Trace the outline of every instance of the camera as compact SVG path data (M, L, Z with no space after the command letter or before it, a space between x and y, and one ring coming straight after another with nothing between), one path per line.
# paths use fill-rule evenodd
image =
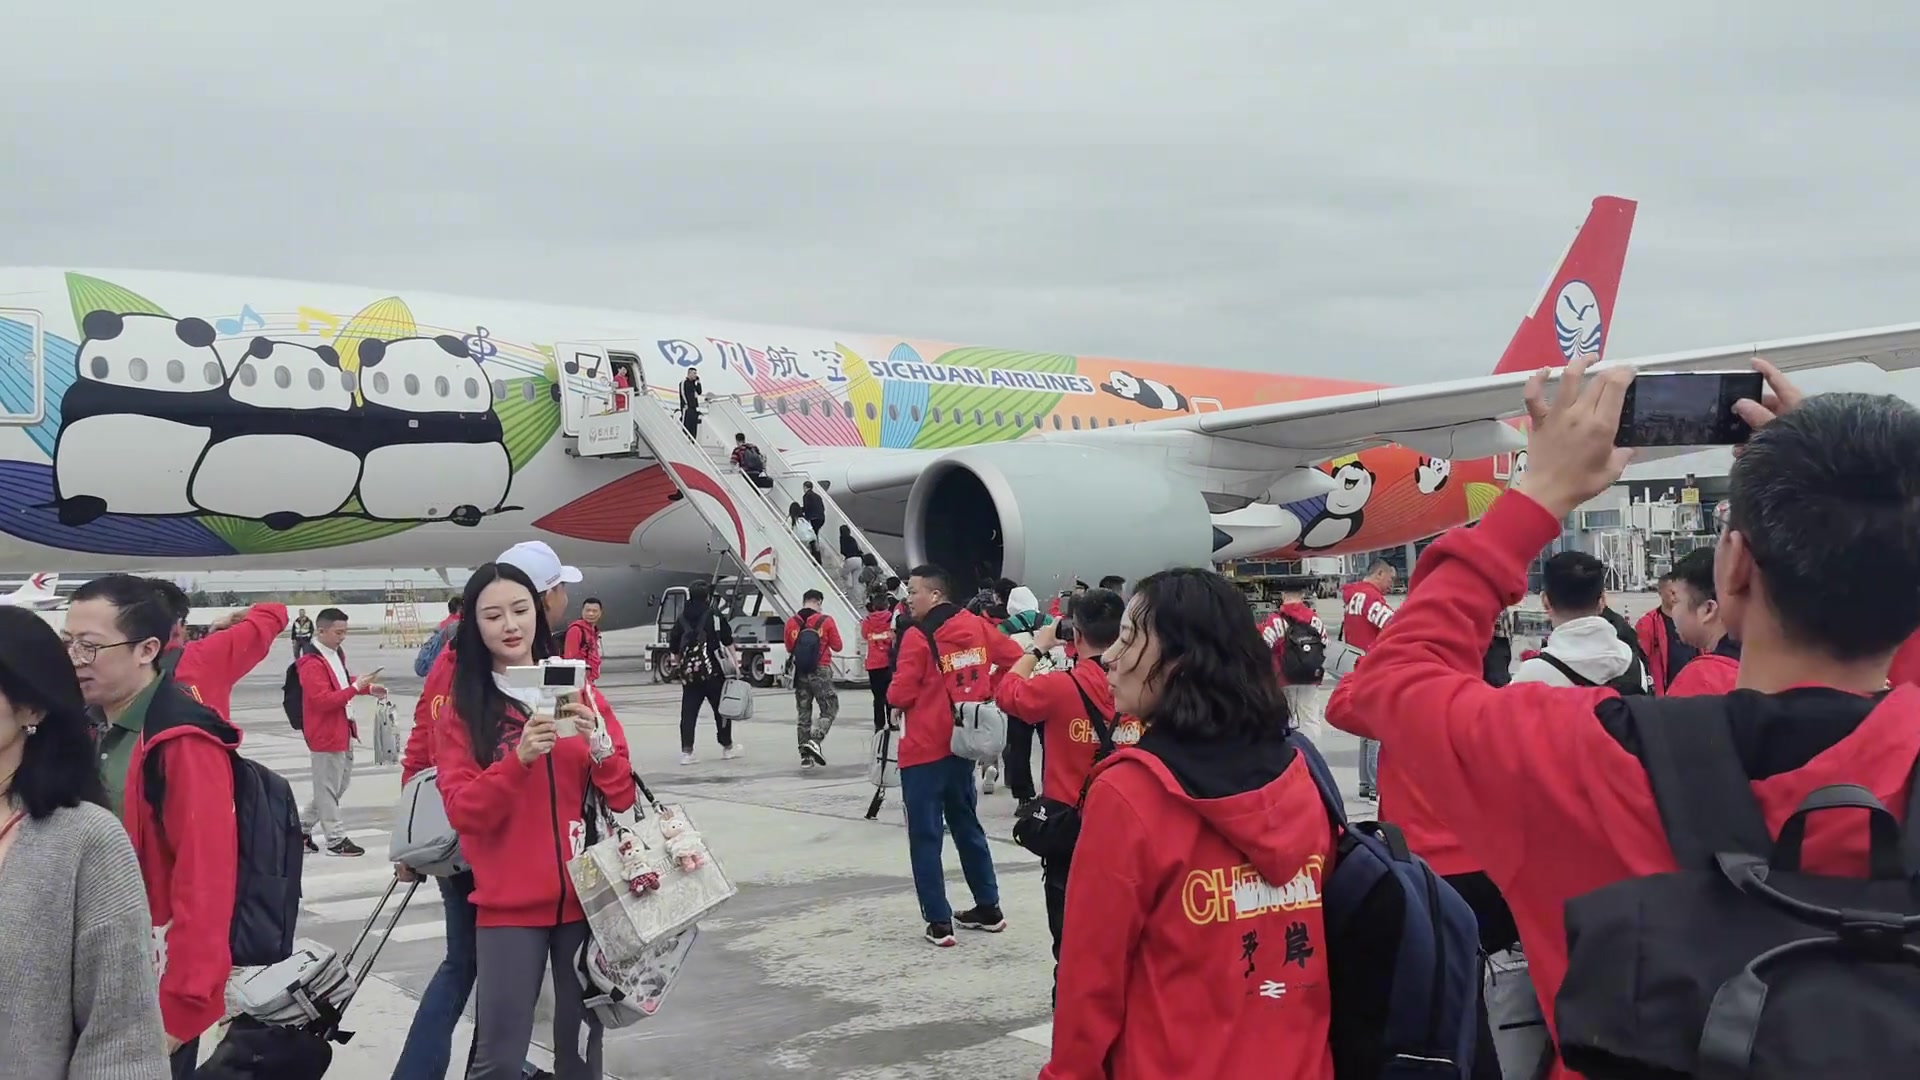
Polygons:
M516 689L539 690L549 695L556 696L577 693L586 686L586 664L584 660L550 659L534 665L510 666L505 669L506 685Z

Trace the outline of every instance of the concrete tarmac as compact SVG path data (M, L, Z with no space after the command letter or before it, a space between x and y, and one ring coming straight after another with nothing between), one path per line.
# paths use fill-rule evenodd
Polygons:
M605 1038L607 1074L627 1078L843 1077L852 1080L959 1077L975 1080L1035 1076L1047 1058L1052 963L1037 860L1010 841L1014 804L1004 787L981 798L981 813L994 853L1008 929L999 935L963 932L957 949L928 946L912 886L901 803L892 790L877 821L863 819L874 789L865 781L872 712L867 690L841 687L839 720L823 744L830 766L805 773L799 768L791 691L759 690L754 720L735 727L743 758L721 761L709 714L702 719L697 765L678 765L678 686L647 683L632 632L610 633L601 687L627 732L635 764L660 799L685 805L740 892L702 925L700 940L658 1015ZM300 935L347 950L392 876L385 855L399 783L398 765L376 766L363 745L343 808L347 829L368 852L363 858L307 857ZM444 954L444 926L437 886L422 884L347 1016L356 1038L335 1052L334 1076L390 1076L421 992ZM285 643L235 690L233 719L246 732L242 751L283 773L304 803L310 792L311 763L300 734L290 729L280 708L280 684L292 653ZM406 727L419 690L410 650L379 648L359 635L346 644L352 670L383 666ZM1357 788L1358 739L1329 730L1321 744L1348 794ZM958 909L971 903L948 844L948 896ZM465 1022L456 1035L452 1076L463 1070L471 1031ZM549 1043L545 1003L535 1040ZM550 1065L550 1052L536 1046L534 1062ZM1371 805L1354 802L1351 812L1371 817Z

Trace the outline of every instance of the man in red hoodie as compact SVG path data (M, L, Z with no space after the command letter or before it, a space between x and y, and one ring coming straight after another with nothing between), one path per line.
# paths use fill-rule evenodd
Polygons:
M176 621L162 665L168 668L176 685L224 719L230 720L232 688L268 656L276 639L289 623L288 610L283 603L254 604L248 611L215 624L210 633L194 641L186 641L186 623L190 615L190 599L178 585L163 578L149 578L150 583L170 609Z
M875 593L867 598L867 613L861 624L861 634L864 645L864 663L873 700L874 731L879 731L886 726L887 692L892 673L891 668L895 612L884 597Z
M147 579L117 573L93 579L73 592L63 633L86 703L106 721L98 743L103 775L114 809L121 815L139 862L155 932L161 1016L176 1078L194 1073L198 1037L225 1014L225 986L232 967L230 945L238 867L232 755L240 743L240 732L177 688L159 665L175 623L172 610ZM147 789L149 774L163 783L158 792ZM104 972L109 979L128 974Z
M1766 405L1742 400L1733 408L1757 430L1732 468L1730 527L1719 539L1713 574L1720 619L1745 646L1738 693L1714 699L1640 699L1632 709L1611 690L1520 684L1494 690L1478 677L1483 636L1471 633L1524 593L1528 563L1559 535L1564 516L1614 483L1632 456L1613 444L1631 368L1615 368L1583 384L1584 360L1567 367L1553 405L1543 404L1544 372L1528 383L1529 470L1492 504L1477 529L1449 531L1425 551L1406 606L1330 704L1330 722L1383 738L1390 753L1420 761L1419 788L1511 903L1541 1002L1554 1003L1564 986L1593 989L1568 967L1567 902L1614 883L1675 871L1679 864L1646 772L1643 722L1665 714L1698 726L1703 703L1724 710L1711 737L1725 742L1725 755L1696 767L1743 773L1768 836L1777 833L1810 792L1833 784L1858 784L1900 817L1920 748L1920 689L1885 690L1889 659L1920 624L1920 411L1894 398L1836 393L1806 400L1767 362L1754 362L1773 388ZM1858 817L1823 813L1805 823L1803 867L1815 874L1863 874L1868 833Z
M316 823L324 830L329 855L355 858L365 853L347 834L338 807L352 777L354 758L352 743L358 731L346 712L349 702L361 695L386 696L386 689L373 682L375 672L354 678L347 668L342 645L348 631L348 618L342 610L330 607L319 611L312 647L296 663L303 696L303 733L312 757L312 799L300 814L308 852L320 851L311 836Z
M797 715L796 728L798 753L803 770L826 765L821 746L837 717L839 702L834 682L833 656L845 647L835 619L820 610L824 603L823 592L810 588L803 594L803 607L785 624L783 640L792 662ZM816 726L814 715L816 704L819 710L819 720Z
M1341 639L1362 654L1371 649L1380 632L1394 616L1394 610L1387 602L1385 596L1395 585L1397 571L1383 560L1374 560L1364 578L1342 587L1343 612ZM1362 739L1359 768L1359 798L1377 801L1379 793L1378 777L1381 746L1378 740Z
M1635 630L1641 649L1647 660L1648 673L1654 694L1665 694L1673 678L1698 652L1681 640L1672 613L1676 605L1678 589L1674 572L1670 570L1658 580L1660 604L1643 615L1636 625Z
M1326 627L1312 607L1306 602L1303 589L1282 590L1282 605L1258 624L1264 641L1272 653L1275 674L1283 688L1295 728L1316 742L1322 737L1324 717L1320 683L1289 685L1282 668L1289 629L1296 625L1310 628L1325 644Z
M1678 635L1696 654L1670 678L1667 693L1675 697L1726 694L1737 685L1741 651L1740 643L1727 633L1714 585L1714 550L1702 547L1682 558L1674 567L1676 599L1673 616Z
M888 703L907 712L898 755L902 796L905 802L912 871L929 942L941 948L955 945L953 926L996 933L1005 929L991 852L978 817L973 763L950 752L955 703L991 700L997 671L1011 668L1022 656L1020 648L988 620L961 609L954 601L949 577L943 569L927 563L910 572L908 603L915 621L900 643L895 673L888 690ZM947 902L941 848L945 830L950 830L976 906L956 915Z
M604 614L600 599L590 597L582 602L580 617L569 625L565 634L562 654L563 658L585 661L589 681L598 684L602 662L601 635L597 625Z

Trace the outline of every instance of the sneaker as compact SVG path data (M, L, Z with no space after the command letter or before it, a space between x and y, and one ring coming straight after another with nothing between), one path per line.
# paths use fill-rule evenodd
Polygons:
M815 764L803 746L799 752L800 762L800 767L805 772L810 772L815 768Z
M680 765L685 766L695 764L697 760L692 751L683 751L680 757Z
M320 848L310 835L304 835L303 838L305 854L318 854L321 850Z
M735 760L742 756L743 746L737 741L733 744L724 748L722 754L723 760Z
M810 758L815 766L825 767L827 763L817 739L811 739L801 745L801 753L804 758Z
M343 838L327 846L328 855L339 857L357 857L365 855L365 851L349 838Z
M979 905L969 910L956 914L953 920L954 924L962 928L998 934L1006 929L1007 923L1001 910L997 906Z
M992 794L996 791L996 787L999 775L999 767L995 765L988 765L983 768L983 778L982 790L983 794Z
M951 923L928 923L925 932L925 939L936 947L949 948L958 944L953 932L953 927Z

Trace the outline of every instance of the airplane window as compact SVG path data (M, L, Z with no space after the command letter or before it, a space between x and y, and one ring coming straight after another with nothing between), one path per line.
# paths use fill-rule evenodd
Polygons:
M464 381L464 391L467 398L474 400L478 400L481 394L479 382L477 379L470 377Z
M983 411L976 408L973 412L973 423L977 426L984 426Z
M307 381L311 389L315 391L323 390L326 380L322 371L317 367L308 369Z
M788 412L789 403L787 399L783 397L776 402L777 412L783 415Z
M802 416L811 416L811 403L804 398L799 401L799 411Z
M411 374L404 376L403 383L405 393L410 396L414 396L420 394L420 381L417 375Z
M507 395L506 387L504 381L499 379L494 379L491 384L492 397L497 400L504 400Z
M255 386L258 376L256 367L251 364L245 364L239 369L238 376L240 382L247 387Z
M753 401L753 408L755 413L763 415L766 411L766 407L764 397L760 395L755 395Z
M385 372L376 371L371 380L371 387L376 394L384 395L388 392L389 380Z
M897 404L888 405L888 416L889 420L897 421L899 418L899 410Z
M845 418L852 418L854 415L853 403L849 400L842 403Z
M865 407L866 418L871 421L877 419L878 414L876 405L872 402L868 402Z
M933 407L930 414L930 419L932 423L937 424L941 422L942 416L942 411L940 407Z
M1017 412L1014 416L1014 422L1013 426L1017 429L1025 428L1025 415ZM1035 420L1038 420L1037 415Z
M1062 426L1061 416L1057 413L1052 415L1052 425L1055 430L1060 430ZM1078 423L1076 419L1074 427L1078 428Z
M993 413L995 426L1004 426L1004 414L1000 411L996 411Z
M286 365L276 365L274 371L274 379L276 386L283 390L290 388L292 381L292 372Z
M1106 419L1106 426L1110 428L1116 425L1116 420L1111 416Z
M521 394L524 401L530 403L536 400L536 391L533 381L530 379L522 383Z
M1078 416L1073 416L1071 423L1072 430L1081 430L1081 418Z
M105 356L97 355L91 358L89 367L93 378L103 380L109 376L110 368L109 362Z
M349 393L354 393L358 388L360 381L356 372L341 370L341 380L344 390Z
M210 385L216 385L224 381L222 369L218 363L209 360L204 367L203 378Z
M951 415L951 422L956 426L964 424L964 415L962 410L958 408L953 408Z
M132 381L139 382L145 382L147 375L147 362L142 358L135 357L129 363L129 376Z
M435 395L441 398L447 398L450 394L450 381L444 376L439 376L435 378L434 389Z
M169 360L166 366L166 374L168 381L176 384L182 382L184 378L184 364L178 360Z
M917 422L922 419L920 409L917 405L910 406L909 412L911 420Z

